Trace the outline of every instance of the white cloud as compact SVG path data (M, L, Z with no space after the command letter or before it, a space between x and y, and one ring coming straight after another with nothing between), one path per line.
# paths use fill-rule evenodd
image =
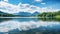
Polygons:
M12 13L15 13L19 11L19 7L8 3L6 2L2 2L4 1L0 2L0 8L6 8L4 9L0 9L1 10L4 12ZM14 12L12 12L12 11L13 11Z
M14 13L23 12L21 11L26 12L31 12L29 13L37 12L35 11L42 13L40 12L45 12L52 11L50 12L55 11L51 8L45 7L41 8L33 5L25 4L20 3L17 5L10 4L7 2L2 2L4 1L0 2L0 10L4 12L13 14Z
M8 0L3 0L6 2L8 2Z
M42 0L35 0L35 2L42 2Z

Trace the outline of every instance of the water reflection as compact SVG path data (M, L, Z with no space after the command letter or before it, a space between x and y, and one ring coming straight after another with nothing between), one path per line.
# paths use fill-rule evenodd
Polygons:
M7 19L4 20L2 17L0 20L2 19L2 21L0 23L0 33L4 34L8 33L9 34L49 34L47 33L51 34L55 34L53 33L58 34L56 33L60 34L60 22L58 21L54 21L50 20L49 22L49 20L45 20L34 18L23 18L17 19L19 18L13 19L8 20L10 19L5 20Z
M40 21L36 18L16 18L12 20L23 22L35 21L35 22Z
M38 18L38 20L47 21L60 21L60 18Z
M13 19L11 18L0 18L0 23L4 21L7 21Z

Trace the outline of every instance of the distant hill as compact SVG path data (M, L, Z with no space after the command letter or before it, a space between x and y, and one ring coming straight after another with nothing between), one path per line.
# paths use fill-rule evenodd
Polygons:
M3 13L5 12L0 11L0 17L13 17L14 15L7 13Z
M20 12L16 14L22 17L28 17L35 16L41 13L37 12L32 13L34 14L28 12Z
M0 11L0 14L3 14L5 12Z
M0 12L0 17L3 17L1 16L6 17L27 17L36 16L41 13L38 12L31 13L27 12L21 12L14 14L5 13L1 11Z
M30 17L31 15L31 13L27 12L20 12L16 14L22 17Z
M41 13L38 12L34 12L32 15L32 16L36 16Z

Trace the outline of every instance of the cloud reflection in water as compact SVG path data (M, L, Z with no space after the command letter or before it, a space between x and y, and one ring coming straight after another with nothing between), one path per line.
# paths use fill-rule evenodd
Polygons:
M32 21L26 22L22 22L11 20L9 21L5 21L0 23L0 32L7 32L14 29L19 29L19 31L25 30L24 31L31 29L38 28L42 26L45 27L49 26L50 27L54 27L52 26L59 25L60 23L59 22L55 22L51 21L53 22L41 21L36 22Z

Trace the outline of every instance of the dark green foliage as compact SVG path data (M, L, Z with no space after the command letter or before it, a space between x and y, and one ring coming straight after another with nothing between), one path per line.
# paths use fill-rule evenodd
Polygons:
M51 18L52 17L53 18L58 15L60 15L60 11L56 11L58 12L44 12L38 15L38 17L50 17Z

